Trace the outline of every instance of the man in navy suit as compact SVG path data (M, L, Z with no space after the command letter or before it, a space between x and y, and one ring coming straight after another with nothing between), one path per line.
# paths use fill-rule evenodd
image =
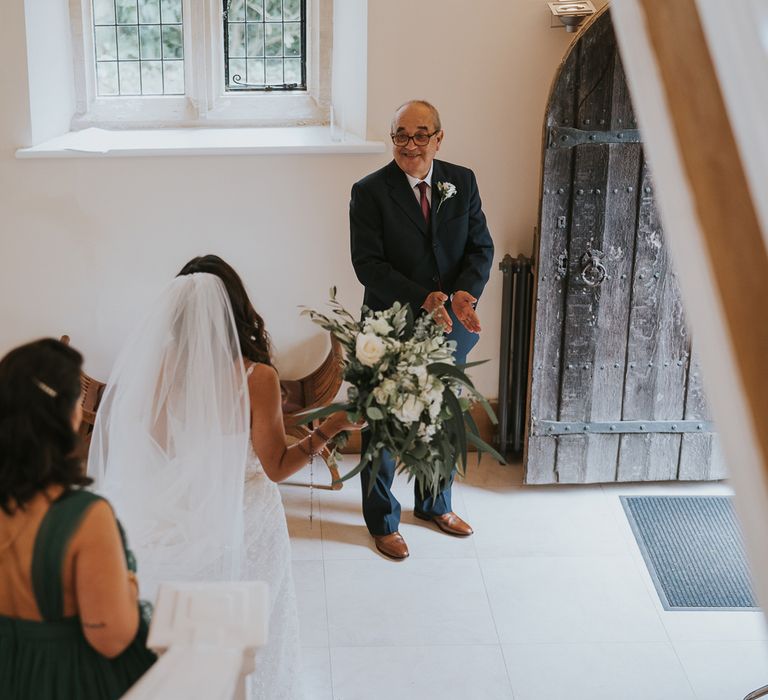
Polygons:
M448 338L457 342L456 363L464 363L481 330L475 307L489 277L493 256L493 245L482 208L475 176L470 169L434 159L444 137L438 112L430 103L421 100L407 102L396 111L391 126L394 161L356 183L352 189L350 207L351 255L356 275L365 288L364 303L373 310L387 309L396 301L410 304L415 313L435 311L435 318L444 325ZM396 466L391 456L386 456L369 495L370 466L361 471L364 519L379 552L393 559L406 559L409 548L398 531L401 507L391 491ZM435 523L442 531L455 536L471 536L472 528L452 511L450 482L436 499L415 489L415 516ZM367 444L367 431L363 432L363 451Z

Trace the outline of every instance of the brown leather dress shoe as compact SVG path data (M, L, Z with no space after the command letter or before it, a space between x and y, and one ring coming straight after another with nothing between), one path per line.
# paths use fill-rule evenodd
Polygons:
M432 516L414 511L415 517L428 521L432 521L444 532L451 535L459 537L466 537L473 534L473 530L470 525L457 516L454 512L450 512L442 515Z
M376 548L381 553L387 557L396 560L403 560L409 556L409 552L406 544L403 538L398 531L390 534L379 536L375 535L373 536Z

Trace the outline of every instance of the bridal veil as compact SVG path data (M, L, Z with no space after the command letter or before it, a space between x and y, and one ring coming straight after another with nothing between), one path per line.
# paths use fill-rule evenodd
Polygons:
M88 472L95 480L95 488L109 498L126 529L130 543L137 556L143 597L153 597L160 581L227 580L239 578L243 552L243 488L249 436L249 411L247 382L231 305L222 281L214 274L196 273L175 278L156 301L148 315L127 340L115 364L98 411L88 461Z

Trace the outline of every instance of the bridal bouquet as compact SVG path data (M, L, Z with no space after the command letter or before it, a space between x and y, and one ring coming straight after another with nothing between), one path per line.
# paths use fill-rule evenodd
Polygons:
M475 388L463 369L480 363L456 366L453 357L455 342L446 340L442 328L429 313L415 319L409 306L396 303L388 310L374 312L363 306L362 320L355 319L337 300L335 287L330 298L331 315L326 315L310 309L304 311L313 321L333 334L346 349L342 376L349 384L346 403L338 403L303 414L302 422L307 423L339 410L346 410L352 421L366 420L371 434L371 440L358 465L341 479L349 479L370 463L372 467L372 485L381 466L383 450L389 451L398 463L398 469L417 481L423 492L437 495L450 477L455 466L462 476L466 468L468 443L475 444L479 452L488 452L503 463L503 457L480 438L477 426L469 411L472 402L480 402L494 424L498 422L487 401Z

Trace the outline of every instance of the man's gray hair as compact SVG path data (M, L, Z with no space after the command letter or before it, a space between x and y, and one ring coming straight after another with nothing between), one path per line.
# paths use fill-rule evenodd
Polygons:
M395 122L397 116L401 110L408 106L415 105L420 105L428 109L431 113L433 120L435 130L437 131L441 130L441 122L439 113L436 107L426 100L414 99L415 100L410 100L402 104L396 109L392 119L390 131L393 133L395 132Z

